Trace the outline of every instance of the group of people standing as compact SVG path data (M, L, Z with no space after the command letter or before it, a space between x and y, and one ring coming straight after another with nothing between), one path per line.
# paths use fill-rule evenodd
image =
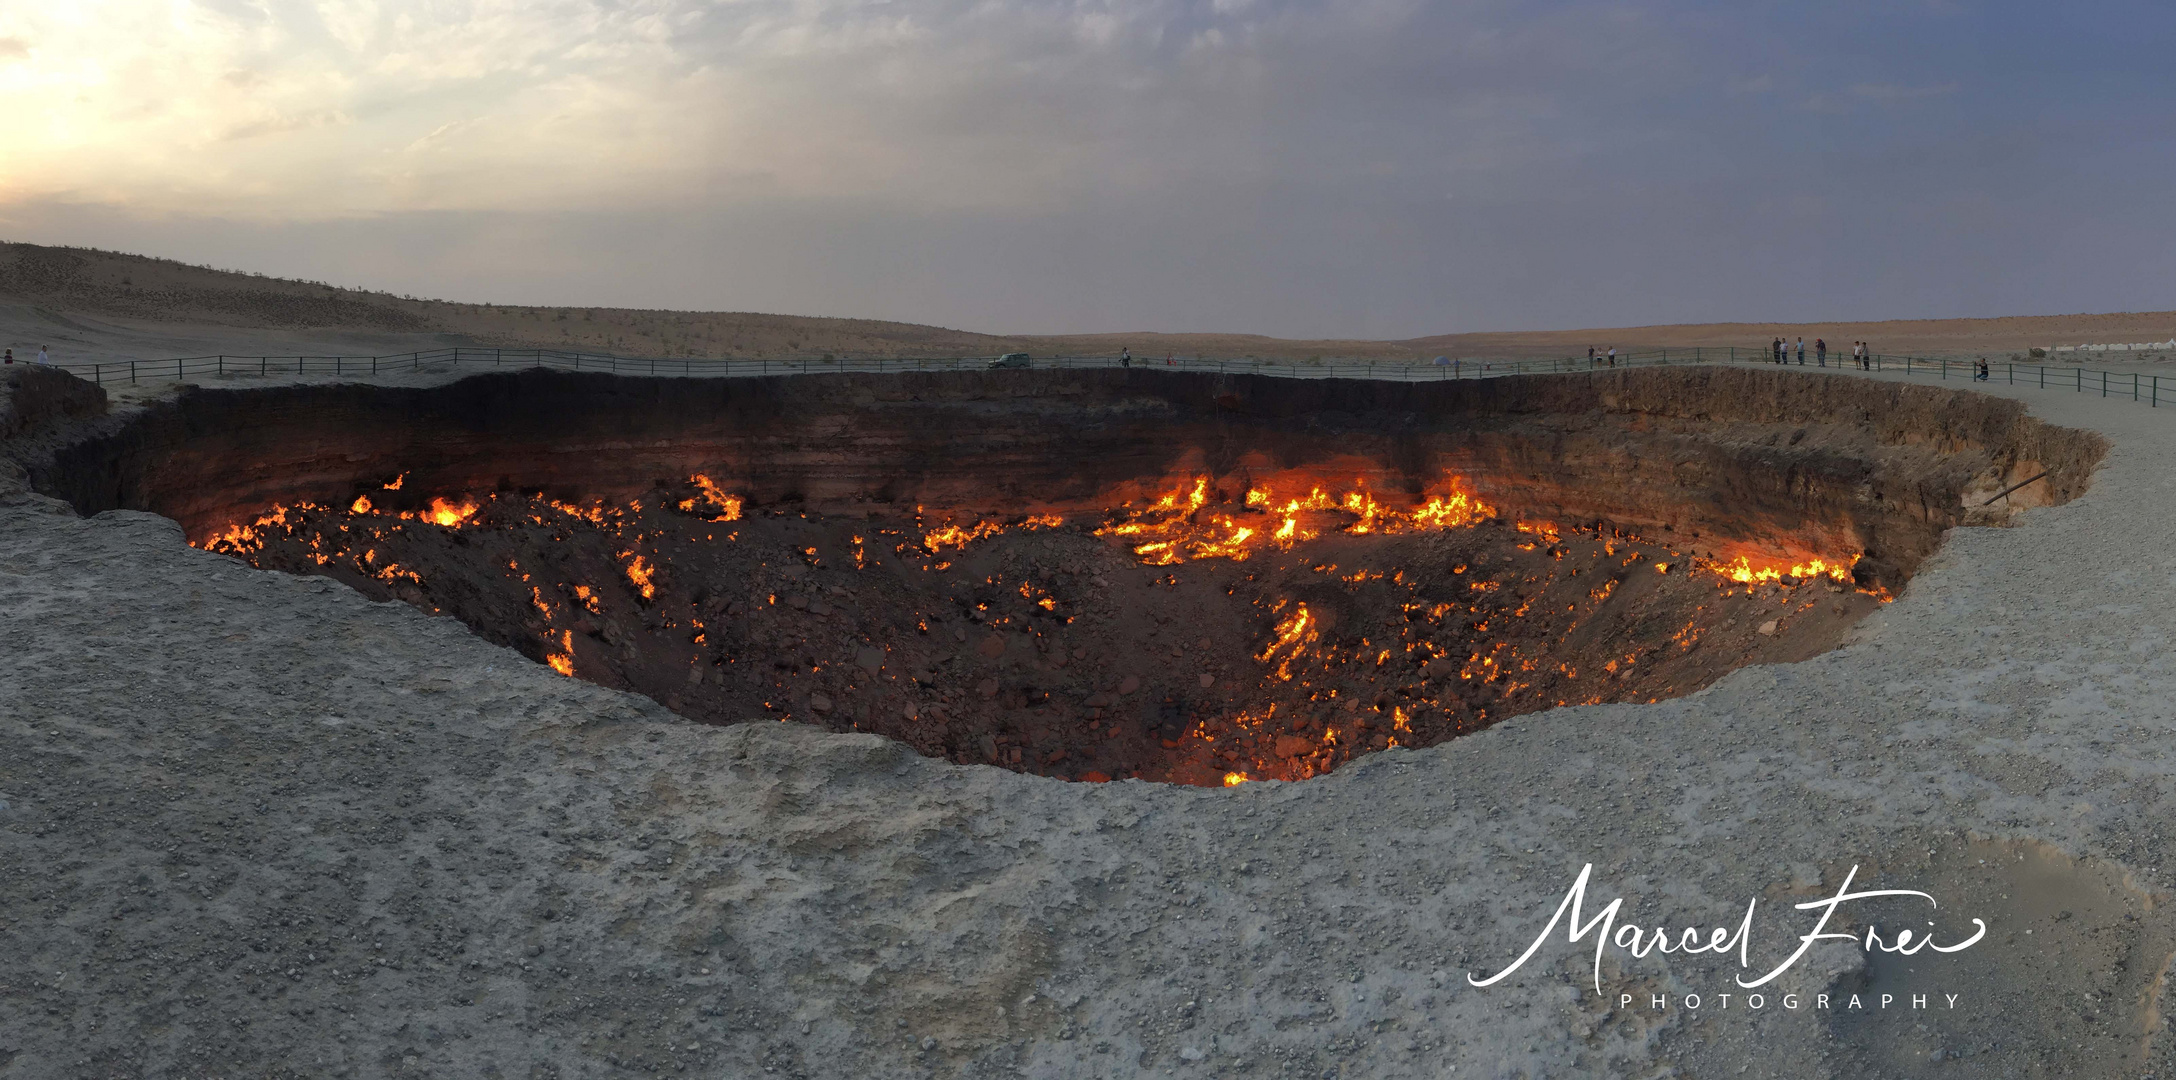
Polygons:
M1863 370L1872 370L1872 355L1868 343L1861 341L1852 342L1852 363ZM1785 364L1790 362L1794 347L1779 336L1771 341L1772 363ZM1814 345L1817 366L1825 367L1828 348L1825 339L1817 338ZM1807 345L1801 336L1795 343L1796 363L1801 366L1805 365Z
M0 355L0 364L12 365L16 362L11 348L4 349L4 355ZM35 363L44 364L50 364L50 358L46 347L41 345Z
M1601 366L1605 361L1608 367L1615 367L1617 362L1617 349L1613 346L1609 346L1604 353L1598 353L1596 348L1590 347L1586 353L1591 366Z

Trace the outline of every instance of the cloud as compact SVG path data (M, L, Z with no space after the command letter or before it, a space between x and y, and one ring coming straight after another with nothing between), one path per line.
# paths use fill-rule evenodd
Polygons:
M878 315L995 329L1214 328L1278 333L1411 335L1457 328L1599 325L1843 311L1900 315L2042 307L2033 294L2083 310L2096 294L2135 300L2155 279L2084 254L2066 268L1987 257L1987 253L2166 237L2175 212L2152 180L2176 166L2156 105L2167 98L2153 45L2176 29L2176 8L2138 4L2116 25L2059 5L1929 12L1921 0L1855 5L1716 5L1687 0L171 0L0 4L0 227L49 242L84 242L440 295Z
M15 194L259 215L315 216L420 210L597 208L640 198L693 205L750 197L876 198L916 207L1046 208L1187 184L1263 185L1342 174L1371 178L1499 170L1547 153L1534 129L1570 112L1549 71L1569 65L1637 82L1670 47L1652 23L1592 0L1539 16L1400 0L943 0L571 0L441 3L281 0L229 7L142 0L82 0L0 16L0 31L34 33L51 47L0 83L11 104L0 138L38 164L9 179Z
M238 122L219 135L222 141L231 142L306 130L312 128L341 125L351 122L346 115L337 111L326 109L293 114L270 115L257 119Z

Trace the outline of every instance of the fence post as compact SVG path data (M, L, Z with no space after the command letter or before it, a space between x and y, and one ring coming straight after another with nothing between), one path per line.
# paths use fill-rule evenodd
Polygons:
M137 380L136 361L132 359L129 363L130 373L130 380L131 384L135 384Z
M2151 376L2151 407L2158 407L2158 376Z
M2076 384L2075 392L2082 393L2082 368L2074 369L2074 380Z
M2102 373L2102 395L2104 398L2108 396L2108 372L2104 370Z
M1947 374L1947 363L1946 359L1940 360L1941 366L1941 376L1945 381Z
M1907 354L1907 373L1908 375L1912 373L1912 358Z
M2039 369L2039 389L2046 389L2046 370L2043 364Z
M2007 382L2014 386L2014 363L2006 363L2007 375Z
M2133 398L2134 402L2139 399L2139 378L2138 373L2134 372L2133 379Z

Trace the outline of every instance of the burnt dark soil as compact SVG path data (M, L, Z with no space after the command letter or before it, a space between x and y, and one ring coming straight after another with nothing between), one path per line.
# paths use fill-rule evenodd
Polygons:
M424 387L334 386L185 391L166 404L97 422L29 458L32 484L85 510L146 509L179 519L193 542L457 617L481 635L595 682L642 693L693 719L730 723L760 716L885 733L926 753L1079 779L1305 778L1378 747L1431 744L1523 712L1582 702L1646 701L1693 691L1743 663L1797 660L1830 647L1959 525L2002 523L2013 509L2074 498L2104 450L2097 437L2032 421L2016 403L1956 391L1787 372L1692 368L1415 385L1113 372L1015 372L717 380L629 379L532 371ZM1447 490L1471 492L1495 511L1454 527L1369 530L1356 515L1315 520L1315 538L1163 566L1097 526L1192 483L1206 494L1185 525L1216 533L1275 524L1247 494L1370 491L1400 514ZM1736 562L1773 572L1819 557L1847 576L1731 584L1711 568ZM927 540L941 524L1005 524L962 547ZM687 485L700 473L744 509L727 521ZM428 508L448 499L476 509L435 525Z

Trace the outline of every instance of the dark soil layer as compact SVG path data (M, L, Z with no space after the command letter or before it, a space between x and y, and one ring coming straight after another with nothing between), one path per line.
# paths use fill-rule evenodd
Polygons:
M628 379L532 371L422 388L334 386L190 391L32 461L32 481L84 510L147 509L181 520L192 541L457 616L484 636L706 721L762 715L891 734L928 753L1078 778L1306 777L1370 748L1433 743L1504 717L1564 703L1648 700L1692 691L1745 662L1799 659L1829 647L1881 594L1898 589L1952 525L2001 522L2015 507L2067 500L2082 490L2104 447L2096 437L2031 421L2017 403L1943 389L1778 371L1693 368L1414 385L1112 372L1019 372L721 380ZM1317 521L1316 539L1159 567L1094 528L1192 484L1202 494L1185 527L1265 532L1278 521L1247 494L1366 491L1389 512L1413 514L1427 497L1468 490L1496 510L1475 526L1350 534L1358 519ZM1819 559L1854 567L1851 587L1824 579L1732 587L1701 566L1743 558L1762 569ZM960 549L925 542L939 524L1013 523ZM744 502L744 516L725 522L688 484L699 473ZM435 499L480 506L455 527L421 519ZM1019 526L1031 513L1064 517L1062 527Z

